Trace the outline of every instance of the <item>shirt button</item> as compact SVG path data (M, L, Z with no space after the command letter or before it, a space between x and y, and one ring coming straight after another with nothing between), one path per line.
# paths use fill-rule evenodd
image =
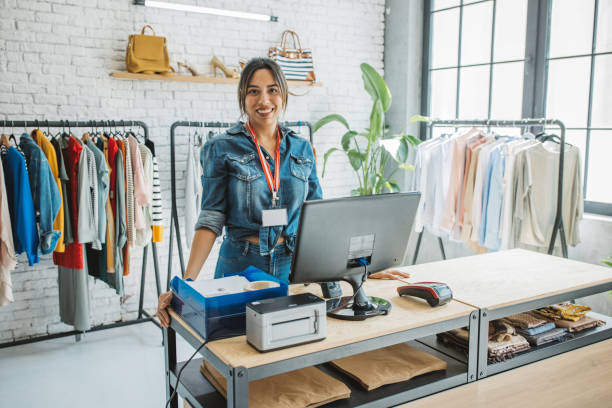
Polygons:
M268 160L271 158L268 156L264 157Z

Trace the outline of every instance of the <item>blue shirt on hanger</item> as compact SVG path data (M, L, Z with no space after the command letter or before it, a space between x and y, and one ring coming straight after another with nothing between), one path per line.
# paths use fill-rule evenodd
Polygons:
M260 255L268 255L281 235L285 237L285 241L290 251L294 248L301 206L305 200L316 200L322 198L322 192L316 172L315 160L312 148L309 142L288 128L280 127L281 136L280 153L280 185L278 195L280 199L280 207L287 209L287 225L262 227L262 211L272 207L272 195L266 181L253 139L240 121L225 133L214 137L203 146L200 156L203 172L202 180L203 192L200 216L194 229L207 228L220 235L225 225L228 238L237 241L254 236L259 237ZM274 174L274 152L265 152L264 156L270 167L270 171Z
M42 150L38 145L28 134L24 133L20 139L20 147L26 158L32 198L34 203L34 207L39 217L39 233L40 249L42 254L48 254L55 250L61 232L53 229L53 225L59 211L61 204L61 198L58 187L46 157Z
M11 146L6 154L2 154L2 163L4 170L9 210L12 226L14 245L16 253L19 254L25 251L27 255L30 267L39 262L38 253L38 248L39 242L36 224L36 220L26 165L24 157L15 147Z

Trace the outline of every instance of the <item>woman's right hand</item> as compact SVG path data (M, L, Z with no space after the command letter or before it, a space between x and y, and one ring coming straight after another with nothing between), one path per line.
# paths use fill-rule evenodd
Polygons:
M170 323L170 317L166 309L170 305L173 295L171 290L167 292L163 293L159 296L157 312L156 314L160 322L161 326L165 328L169 327Z

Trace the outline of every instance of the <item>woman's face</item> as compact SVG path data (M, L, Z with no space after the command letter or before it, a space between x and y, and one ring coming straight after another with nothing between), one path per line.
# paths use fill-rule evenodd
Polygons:
M279 113L282 109L283 99L279 87L270 71L262 68L254 72L247 87L245 102L246 111L250 122L253 126L260 127L275 126L278 120Z

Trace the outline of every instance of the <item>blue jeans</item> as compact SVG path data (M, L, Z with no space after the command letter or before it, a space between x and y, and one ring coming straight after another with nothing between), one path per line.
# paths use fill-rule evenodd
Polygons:
M241 272L249 266L254 266L267 273L276 277L282 281L288 283L292 257L292 253L284 243L275 246L269 255L260 256L260 246L247 241L236 241L225 238L221 246L218 260L216 266L214 277L215 279L223 277L226 274Z

